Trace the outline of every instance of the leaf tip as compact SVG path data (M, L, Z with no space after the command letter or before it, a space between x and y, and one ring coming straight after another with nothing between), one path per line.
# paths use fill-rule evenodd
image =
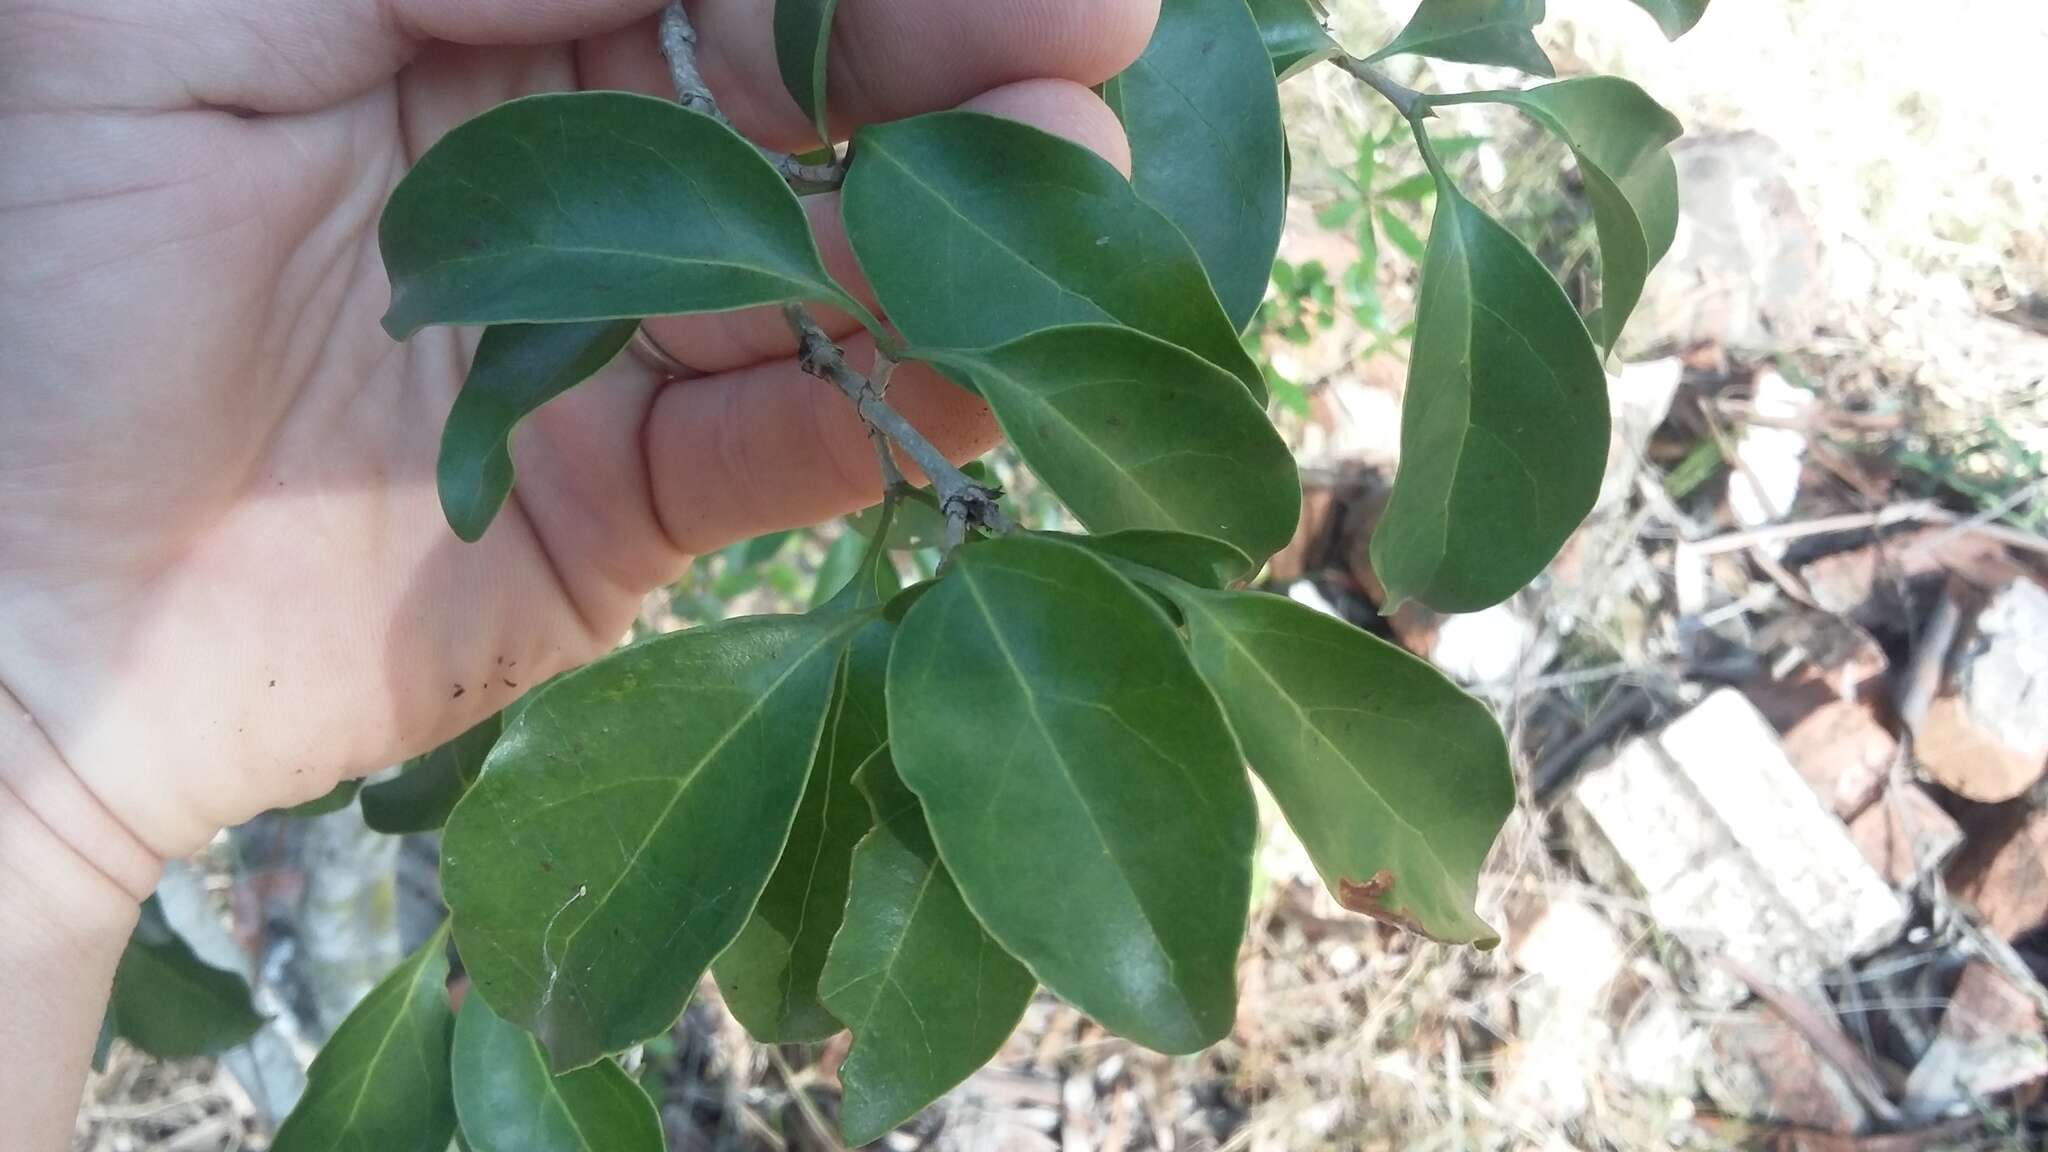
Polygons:
M479 543L494 519L502 501L490 502L466 501L454 496L444 487L441 493L441 504L445 519L457 537L467 544Z
M380 326L394 341L403 342L409 339L422 325L415 321L402 309L400 296L394 294L392 302L380 320Z
M1341 907L1434 942L1449 944L1472 944L1482 950L1489 950L1498 945L1500 937L1474 915L1467 913L1458 915L1459 924L1450 932L1433 931L1426 927L1412 910L1399 904L1395 899L1396 877L1390 869L1381 868L1363 882L1342 877L1338 879L1336 896Z
M1419 935L1428 935L1411 913L1394 905L1391 900L1397 882L1390 869L1381 868L1363 882L1339 877L1337 896L1339 904L1346 909Z

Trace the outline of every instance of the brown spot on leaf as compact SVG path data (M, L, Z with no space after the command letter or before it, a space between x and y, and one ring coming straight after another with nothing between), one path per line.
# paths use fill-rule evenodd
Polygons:
M465 695L466 689L458 683L454 688L451 698L458 699Z
M1388 899L1396 887L1395 877L1389 869L1379 869L1369 880L1362 883L1346 878L1340 878L1338 896L1339 904L1348 910L1365 915L1388 925L1429 938L1413 915L1406 910L1392 907Z

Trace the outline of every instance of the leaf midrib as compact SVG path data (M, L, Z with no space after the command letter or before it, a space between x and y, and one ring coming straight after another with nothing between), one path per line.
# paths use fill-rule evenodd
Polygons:
M1072 434L1073 438L1088 448L1107 465L1112 474L1121 479L1120 487L1137 494L1167 523L1177 528L1187 527L1182 517L1162 503L1111 453L1088 434L1047 396L1018 380L991 362L985 360L980 362L990 374L1001 380L1022 400L1053 417ZM1097 387L1106 381L1095 379L1085 383ZM1083 385L1070 382L1066 391Z
M674 794L649 826L649 830L621 866L611 884L592 906L591 911L570 930L561 945L562 964L566 964L582 929L604 912L610 899L633 871L639 859L663 828L695 779L754 718L788 681L820 651L849 630L850 625L842 621L841 626L827 629L820 639L791 662L761 694L676 783ZM548 965L544 954L543 966Z
M353 1129L378 1068L394 1037L408 1018L413 1003L419 993L421 982L420 977L431 957L433 948L444 945L445 931L437 934L413 962L414 969L408 978L405 992L391 1021L370 1057L362 1066L362 1075L358 1078L356 1095L349 1108L346 1121L336 1131L344 1133Z
M1113 871L1145 924L1148 934L1147 941L1172 978L1168 983L1191 1023L1200 1018L1181 990L1175 959L1163 946L1150 910L1132 885L1122 860L1116 855L1079 786L1071 768L1038 710L1037 697L998 624L971 568L963 565L957 576L967 590L1023 696L1028 714L1061 771L1062 775L1105 855L1115 866Z
M871 164L876 157L886 160L909 181L921 189L964 227L984 240L999 251L1030 270L1064 296L1078 300L1094 308L1105 320L1121 324L1125 322L1123 317L1113 312L1093 297L1073 289L960 211L942 191L925 180L884 147L873 142L872 137L862 157Z

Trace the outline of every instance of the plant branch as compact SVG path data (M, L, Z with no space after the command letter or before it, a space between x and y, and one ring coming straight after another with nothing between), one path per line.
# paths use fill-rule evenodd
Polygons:
M831 340L805 306L794 302L784 305L784 316L799 340L798 361L804 372L834 385L855 404L874 441L886 499L893 499L912 489L893 456L898 448L929 478L939 507L949 520L949 550L964 541L969 528L979 526L1003 534L1015 528L999 507L1000 490L981 485L952 465L911 423L888 405L884 397L897 361L879 346L872 380L847 367L843 350ZM681 2L669 3L659 24L660 43L681 105L728 124L697 65L697 35ZM806 181L815 168L763 150L794 184ZM844 167L836 164L834 186L844 177Z
M1388 100L1405 119L1415 122L1433 114L1428 95L1399 83L1373 64L1362 58L1341 53L1331 59L1335 65L1362 82Z
M867 428L876 453L882 478L885 500L895 500L914 489L902 472L897 462L890 441L880 428L871 423ZM874 366L869 378L870 389L880 401L885 402L890 381L898 364L887 352L878 348Z
M659 26L659 40L662 53L667 60L679 103L689 109L711 117L732 127L719 108L697 63L697 34L680 0L675 0L663 11ZM787 154L760 147L761 153L789 183L804 191L834 190L842 185L845 177L845 164L837 161L826 164L806 164Z
M951 464L915 427L886 403L875 383L847 366L842 349L830 339L802 304L785 304L783 314L799 338L798 362L806 373L832 384L852 401L871 432L887 441L880 447L886 460L891 444L903 451L928 478L953 535L952 546L964 540L967 529L977 525L1002 534L1015 529L998 504L999 491L980 484ZM890 458L884 472L885 483L903 479ZM885 380L894 363L883 355L878 362L878 375Z

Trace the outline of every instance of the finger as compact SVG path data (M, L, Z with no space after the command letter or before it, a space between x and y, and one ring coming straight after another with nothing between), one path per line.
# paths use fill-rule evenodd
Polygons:
M148 108L228 107L270 113L309 111L346 100L389 78L425 43L436 40L468 45L539 45L571 42L619 28L662 8L662 0L150 0L65 0L6 14L6 35L0 35L0 107L31 102L46 108Z
M1006 86L968 100L962 107L1028 123L1088 147L1128 174L1130 167L1129 145L1117 116L1090 91L1068 81L1036 80ZM648 332L673 358L702 372L720 372L794 355L796 341L776 307L712 315L650 320ZM852 252L841 216L838 193L810 197L803 202L829 273L871 310L881 310ZM858 321L836 310L819 309L820 322L832 336L842 337L858 330Z
M835 136L843 138L859 126L956 106L980 93L1031 79L1062 79L1090 87L1118 74L1142 53L1156 21L1160 0L842 0L836 12L828 66L828 100ZM763 0L693 0L688 6L700 38L699 64L723 111L743 133L771 148L794 151L817 145L814 127L782 85L773 39L773 4ZM579 55L585 85L669 93L669 78L650 22L593 39Z
M675 548L694 556L758 534L818 523L874 503L881 495L880 469L865 427L847 398L830 385L802 373L792 361L779 361L700 380L668 384L656 397L644 429L655 516ZM894 374L887 401L956 464L975 458L995 446L1000 436L986 404L920 364L904 364ZM863 333L842 342L850 365L863 373L873 368L874 341ZM915 482L924 477L905 460L904 471Z

